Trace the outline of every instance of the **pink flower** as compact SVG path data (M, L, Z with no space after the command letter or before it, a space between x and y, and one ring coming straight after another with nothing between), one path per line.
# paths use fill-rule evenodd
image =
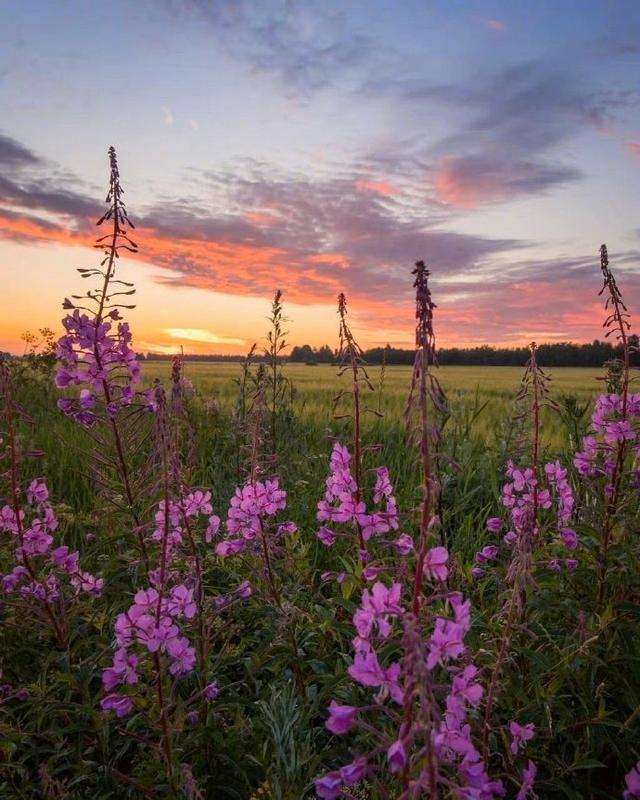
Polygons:
M533 723L529 723L523 726L513 720L509 725L509 730L513 738L510 747L511 752L516 755L526 742L534 738L535 734L535 727Z
M346 785L351 785L356 784L364 778L368 767L367 760L363 757L362 757L343 767L339 770L339 774Z
M524 768L522 772L522 784L517 796L516 800L526 800L527 796L532 792L535 779L537 772L537 768L534 762L529 760L527 767Z
M625 777L626 789L623 794L623 800L636 800L640 799L640 760L636 765Z
M318 797L324 800L335 800L339 797L343 783L343 780L339 772L331 772L315 781L315 790Z
M48 490L45 484L37 480L32 480L27 489L27 498L29 503L33 504L37 503L41 504L47 501L49 495Z
M459 675L455 676L452 682L452 694L462 697L471 705L475 707L479 704L483 694L483 688L481 684L474 681L477 676L479 671L474 665L470 664L464 668L464 670Z
M206 698L211 701L215 700L219 694L219 686L217 681L214 681L206 686L204 692Z
M208 525L205 531L204 539L207 544L211 542L218 533L220 528L220 519L217 515L213 515L209 517Z
M357 653L352 664L347 670L350 676L357 682L364 686L375 687L379 686L385 681L385 675L374 652L371 651L365 654Z
M320 541L320 542L326 546L331 546L336 542L336 537L334 533L329 529L323 526L318 529L316 536Z
M427 551L424 563L424 574L429 578L440 581L446 581L448 574L448 569L446 565L449 557L448 550L444 547L440 546Z
M503 521L499 518L494 517L487 519L486 524L487 529L491 532L496 533L501 532L503 525Z
M498 547L494 545L486 546L480 551L475 554L475 559L477 563L484 563L495 558L498 552Z
M351 706L338 704L335 700L332 700L328 708L329 716L325 723L325 727L333 733L337 735L342 735L348 732L352 728L357 708Z
M175 636L167 640L166 648L168 653L172 660L169 669L172 675L180 675L188 673L192 670L196 660L195 649L189 646L189 642L188 638Z
M445 663L451 659L459 658L464 652L465 648L463 639L464 637L464 627L458 623L450 619L438 617L432 634L430 640L430 645L427 660L427 668L432 669L439 663Z
M109 692L118 685L123 683L134 684L138 682L138 676L136 670L138 659L136 655L127 653L126 649L120 648L115 652L113 660L112 666L105 669L102 674L102 682L106 691Z
M174 617L179 616L183 616L187 619L192 619L196 613L196 605L193 599L193 590L183 585L178 585L171 589L170 597L167 604L167 609L170 615Z
M133 702L131 698L127 696L120 695L116 693L106 695L102 700L100 704L102 711L106 712L110 711L114 711L117 717L121 718L127 715L131 710L133 706Z
M398 554L405 556L412 552L413 548L413 541L411 537L405 533L401 533L398 537L392 544Z
M197 490L190 493L183 501L184 507L184 512L186 516L195 516L201 514L212 514L211 496L211 492L209 491L204 492L200 490Z

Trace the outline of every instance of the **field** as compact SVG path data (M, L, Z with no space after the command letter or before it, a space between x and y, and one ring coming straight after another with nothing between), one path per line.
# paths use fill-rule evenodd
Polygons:
M102 287L65 301L64 334L45 352L0 359L0 673L0 799L115 800L419 800L640 799L640 428L640 394L634 391L627 317L603 247L601 264L610 313L606 325L621 355L598 370L558 369L547 376L534 346L525 369L434 367L434 307L423 261L414 269L419 342L414 368L368 368L349 328L343 295L339 305L341 378L333 366L295 367L282 361L283 307L276 292L266 339L267 362L259 365L138 362L124 306L114 308L118 247L132 248L113 149L109 202L102 268L82 273Z
M476 402L487 405L474 422L473 434L490 443L513 412L514 399L522 377L522 369L514 367L450 367L439 367L437 374L450 402L454 414L459 415L473 408ZM332 402L341 388L348 387L348 375L338 378L336 366L327 365L307 366L286 364L284 374L291 382L295 390L294 405L298 414L315 427L327 428L332 418ZM382 367L370 366L367 371L376 390L369 395L368 404L377 410L382 410L390 424L397 424L401 422L411 381L411 368L401 366L385 366L382 386L380 390ZM239 376L240 364L187 362L184 373L191 379L197 392L205 397L215 398L223 409L230 410L236 398L237 387L233 380ZM552 394L556 400L568 395L574 396L580 403L590 401L601 386L602 370L564 367L550 371ZM145 382L150 383L156 378L166 381L170 374L170 362L150 362L144 365L143 372ZM547 416L548 443L557 447L563 442L563 427L557 414L550 412Z
M451 414L446 426L454 437L472 441L476 451L497 461L510 440L515 410L515 399L522 377L522 370L514 367L441 367L437 374L447 395ZM349 388L348 374L338 378L338 368L330 365L286 365L282 369L292 388L291 410L297 422L296 432L303 435L306 450L304 470L310 471L317 462L324 466L331 432L337 434L346 427L333 417L334 400L341 389ZM402 492L404 479L412 486L417 477L407 473L405 407L411 379L411 368L401 366L386 366L381 384L381 367L371 365L367 370L374 389L363 393L365 407L383 413L382 418L370 412L363 415L363 433L369 441L383 445L384 462L395 469ZM91 509L94 488L87 473L79 469L75 452L82 447L83 435L72 422L57 412L54 398L49 391L44 405L31 408L40 432L39 446L47 453L47 473L54 476L62 494L77 508ZM229 420L238 396L238 380L243 369L240 363L211 363L185 362L184 375L192 382L195 392L193 411L198 421L197 432L203 451L211 441L218 447L232 445ZM542 444L550 456L558 454L576 441L575 431L585 432L588 419L588 406L601 385L602 371L585 368L557 368L550 372L550 397L562 406L563 398L574 397L585 413L571 425L557 408L543 409ZM230 493L235 475L202 457L195 482L217 487L224 496ZM142 364L143 385L151 387L156 379L168 384L171 372L171 361L152 361ZM303 477L321 480L321 475L311 473ZM233 461L230 454L224 461L227 468Z

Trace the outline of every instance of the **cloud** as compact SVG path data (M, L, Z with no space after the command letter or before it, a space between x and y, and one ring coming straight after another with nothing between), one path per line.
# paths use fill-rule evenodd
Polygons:
M455 133L423 147L419 154L424 163L435 165L431 173L434 189L440 199L455 206L470 207L543 192L581 178L583 172L573 164L559 162L558 147L586 130L606 132L620 116L638 103L638 92L622 90L592 91L585 88L570 66L562 69L536 61L507 67L492 73L476 74L471 78L445 84L409 76L369 81L362 90L371 97L383 97L400 106L415 124L425 124L436 114L454 129Z
M536 331L555 337L592 338L600 334L599 265L597 252L570 258L541 260L524 257L530 243L461 233L442 227L447 218L439 204L429 205L408 177L405 161L400 162L397 175L386 177L373 169L383 164L391 170L392 158L362 158L354 169L315 178L296 174L282 174L255 164L233 170L204 173L200 179L206 187L207 207L185 199L159 203L146 209L129 209L137 226L138 260L156 267L156 281L172 287L192 287L235 296L270 296L275 288L283 288L286 302L333 305L339 291L346 291L353 319L366 341L383 335L391 341L411 343L412 295L410 270L415 259L424 257L432 270L442 343L518 342ZM91 246L92 220L85 215L93 201L78 192L54 184L43 193L33 159L21 159L26 165L14 171L13 183L21 183L27 170L31 175L15 205L0 204L0 238L21 242ZM633 307L640 304L639 252L634 250L611 256L621 287ZM165 329L165 335L175 340L213 346L242 344L241 340L204 329ZM465 195L452 197L459 203L476 199L469 195L469 173L479 182L493 175L485 164L465 164ZM393 194L360 184L364 182L398 187ZM510 180L531 181L538 176L525 171ZM499 174L496 184L501 186L507 178ZM495 189L481 186L483 196Z
M508 163L482 156L459 157L446 157L442 159L434 177L434 186L436 197L443 202L458 208L473 208L484 203L499 202L523 195L537 194L566 182L577 180L581 175L580 171L572 167L521 160Z
M627 150L634 156L640 157L640 141L628 141L625 145Z
M163 119L165 125L170 126L174 124L175 118L173 114L170 109L166 107L162 107Z
M13 169L41 165L43 162L36 154L12 138L0 133L0 163L6 168Z
M249 173L214 172L203 175L211 196L219 199L205 208L186 200L163 202L134 214L142 259L166 270L156 276L160 283L204 288L236 295L270 295L275 286L285 287L288 300L301 303L332 303L341 290L363 297L384 296L391 302L410 293L405 269L418 257L429 257L436 267L448 275L478 270L488 257L520 247L520 243L441 230L441 212L425 204L423 195L389 189L397 184L375 176L372 161L344 174L312 179L301 175L281 175L255 165ZM102 212L87 196L56 186L45 192L39 188L43 179L20 188L15 179L7 196L8 213L0 216L0 232L4 237L22 241L55 241L67 244L89 244L91 219ZM358 170L366 168L367 179L362 179ZM67 216L63 222L57 217L63 210Z
M16 209L43 210L50 214L72 218L85 228L85 219L98 216L100 207L98 203L70 186L68 179L56 175L55 166L48 163L30 150L10 137L0 134L0 164L3 168L0 177L0 205L13 210L14 218Z
M164 7L180 19L193 18L206 24L218 47L234 59L248 64L254 72L272 75L293 93L306 94L330 85L338 78L343 79L346 72L360 66L373 51L373 46L365 35L347 30L346 18L343 12L329 10L323 7L320 13L308 2L291 3L286 0L165 0Z
M193 342L220 345L241 345L245 344L245 340L243 339L218 335L210 331L204 329L182 328L165 328L163 332L172 338Z

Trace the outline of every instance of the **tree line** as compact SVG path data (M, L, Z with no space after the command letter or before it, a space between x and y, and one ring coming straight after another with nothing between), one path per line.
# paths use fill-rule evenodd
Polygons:
M593 342L581 344L569 342L539 344L538 357L540 363L546 366L600 367L605 361L622 357L622 348L607 341L594 340ZM493 347L484 345L479 347L463 348L455 347L438 349L438 360L441 365L499 366L524 366L529 358L529 347ZM365 350L364 357L367 363L374 364L406 365L414 363L415 351L410 349L395 348L388 345ZM306 344L293 347L289 356L290 362L312 364L334 362L336 355L327 344L317 349ZM631 358L633 366L640 366L639 337L634 334L629 337L632 352Z

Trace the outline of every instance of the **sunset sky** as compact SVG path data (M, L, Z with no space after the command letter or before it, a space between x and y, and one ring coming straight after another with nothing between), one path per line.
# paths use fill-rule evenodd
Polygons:
M109 4L76 0L0 0L0 269L4 300L0 322L0 350L21 351L20 333L47 325L59 331L62 298L87 288L74 268L95 265L93 220L102 214L108 176L107 147L116 146L130 215L136 223L140 255L121 263L122 277L137 284L137 307L130 317L138 350L241 353L264 334L270 299L276 289L283 290L292 344L336 345L335 301L339 290L347 294L353 326L364 345L412 346L411 265L420 257L432 268L439 343L466 345L602 338L598 249L606 241L612 265L635 321L640 315L640 3L635 0L344 0L113 0Z

